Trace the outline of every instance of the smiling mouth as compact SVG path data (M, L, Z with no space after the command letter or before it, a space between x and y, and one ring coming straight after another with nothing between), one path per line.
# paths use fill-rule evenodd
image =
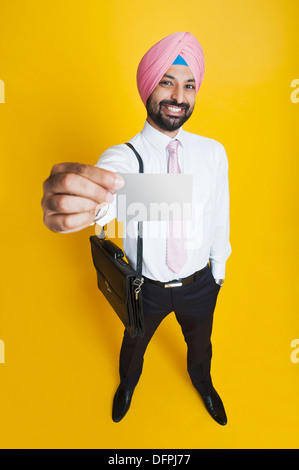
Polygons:
M173 116L180 116L184 114L185 112L185 107L181 107L170 105L162 105L162 108L164 112L168 115Z

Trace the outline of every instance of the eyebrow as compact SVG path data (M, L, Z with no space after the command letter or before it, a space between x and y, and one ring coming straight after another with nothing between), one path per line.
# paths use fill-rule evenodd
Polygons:
M177 79L175 77L168 74L164 74L163 78L164 77L166 77L171 79L173 80ZM195 82L195 79L193 78L191 79L185 80L188 82Z

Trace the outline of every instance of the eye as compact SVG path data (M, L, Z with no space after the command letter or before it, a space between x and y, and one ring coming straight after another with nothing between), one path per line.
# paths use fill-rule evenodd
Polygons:
M172 82L167 80L164 80L159 83L159 84L163 86L171 86L172 84Z
M189 84L188 84L187 83L186 88L191 90L196 88L194 87L196 86Z

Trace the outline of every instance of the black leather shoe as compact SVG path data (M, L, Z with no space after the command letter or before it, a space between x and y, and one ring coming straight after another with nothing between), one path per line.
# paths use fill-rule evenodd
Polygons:
M227 424L227 419L223 404L221 399L218 394L214 388L212 388L212 389L209 393L205 395L201 395L202 397L207 410L214 420L219 424L223 426Z
M121 421L126 414L129 409L131 402L132 397L134 390L125 391L119 386L114 397L113 403L112 418L114 422L118 422Z

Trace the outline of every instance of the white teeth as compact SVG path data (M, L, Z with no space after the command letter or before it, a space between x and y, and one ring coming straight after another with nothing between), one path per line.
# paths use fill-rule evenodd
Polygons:
M168 109L172 112L180 112L181 110L181 108L173 107L167 107L167 109Z

